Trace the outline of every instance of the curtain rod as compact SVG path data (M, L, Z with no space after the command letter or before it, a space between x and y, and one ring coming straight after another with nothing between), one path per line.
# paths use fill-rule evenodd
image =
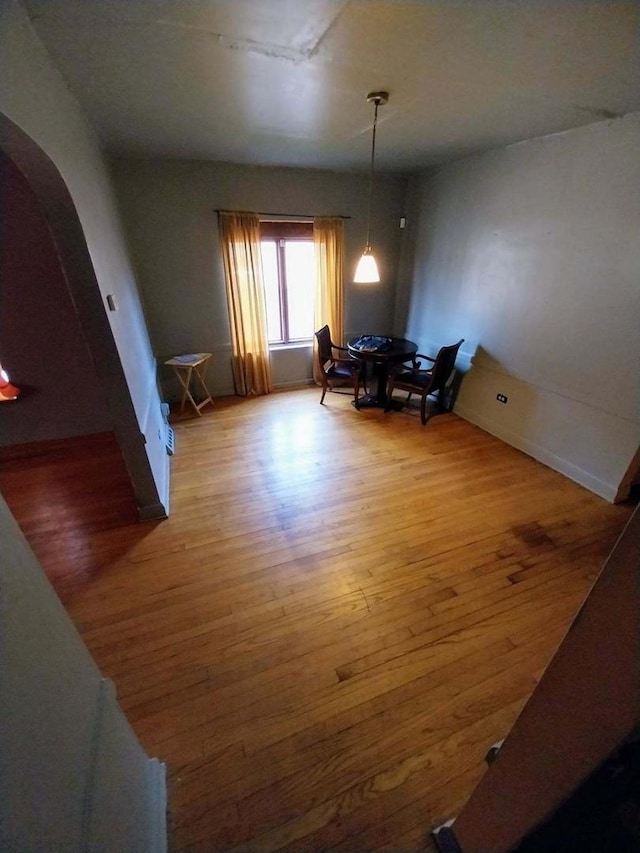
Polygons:
M290 218L313 219L319 216L323 218L334 218L346 220L352 218L351 216L341 215L330 215L324 214L320 215L316 214L286 213L265 212L257 211L245 211L221 209L214 209L214 212L219 213L227 213L242 214L249 213L253 215L262 216L285 217Z

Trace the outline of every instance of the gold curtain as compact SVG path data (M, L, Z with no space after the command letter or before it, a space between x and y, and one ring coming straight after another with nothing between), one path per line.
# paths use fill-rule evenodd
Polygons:
M333 342L338 345L344 345L344 224L342 218L316 217L313 221L314 242L317 274L314 326L316 330L327 324L330 328ZM317 341L314 337L313 376L317 384L321 384L319 369L317 362Z
M257 215L241 213L219 213L219 223L231 333L232 367L236 393L241 396L269 394L273 389L270 370L265 297L260 249L260 225Z

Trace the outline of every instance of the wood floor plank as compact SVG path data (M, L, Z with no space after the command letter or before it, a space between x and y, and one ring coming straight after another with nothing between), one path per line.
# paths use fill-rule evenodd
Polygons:
M322 407L316 388L252 399L222 398L210 412L175 423L176 452L172 460L172 515L162 523L139 525L130 517L131 494L119 468L108 460L118 449L106 438L91 461L91 442L37 449L35 456L11 460L0 485L103 673L113 679L123 707L144 747L168 764L172 851L423 851L433 853L430 829L458 812L483 772L483 757L491 743L505 736L572 620L632 509L611 505L453 414L434 417L424 429L414 415L353 410L348 395L330 394ZM58 535L52 536L51 504L62 505Z

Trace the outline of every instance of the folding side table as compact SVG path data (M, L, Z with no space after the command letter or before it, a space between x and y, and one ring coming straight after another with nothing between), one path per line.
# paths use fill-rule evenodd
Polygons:
M183 389L181 403L180 414L184 413L185 404L188 400L198 415L201 416L201 409L209 403L213 405L214 401L206 384L203 375L207 363L211 357L212 353L194 353L174 356L163 363L172 367ZM197 403L191 391L192 383L195 391L195 385L199 385L205 393L204 399Z

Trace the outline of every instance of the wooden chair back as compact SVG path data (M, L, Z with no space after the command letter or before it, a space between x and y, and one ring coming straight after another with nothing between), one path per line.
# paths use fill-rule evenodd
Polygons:
M442 347L438 353L432 370L433 378L430 389L430 393L442 392L453 371L458 351L464 339L460 339L456 344Z
M319 330L315 334L318 344L318 356L321 369L324 371L324 365L333 358L331 335L329 326L325 325Z
M455 363L458 351L465 339L461 339L455 344L442 347L435 358L418 353L413 357L411 366L404 364L398 366L391 370L389 376L387 394L388 398L385 411L389 411L391 407L391 398L395 388L407 391L408 395L405 403L409 401L412 394L419 394L421 398L420 412L421 422L424 426L428 421L427 410L427 397L431 395L437 395L439 410L446 411L446 405L445 396L447 383L455 367ZM432 363L431 367L423 368L421 359Z
M351 358L347 348L334 344L331 339L331 334L329 326L325 325L315 333L317 341L317 361L319 368L319 376L323 389L320 402L323 403L327 389L331 390L334 385L348 383L353 385L355 407L359 408L358 396L360 381L360 362L356 359Z

